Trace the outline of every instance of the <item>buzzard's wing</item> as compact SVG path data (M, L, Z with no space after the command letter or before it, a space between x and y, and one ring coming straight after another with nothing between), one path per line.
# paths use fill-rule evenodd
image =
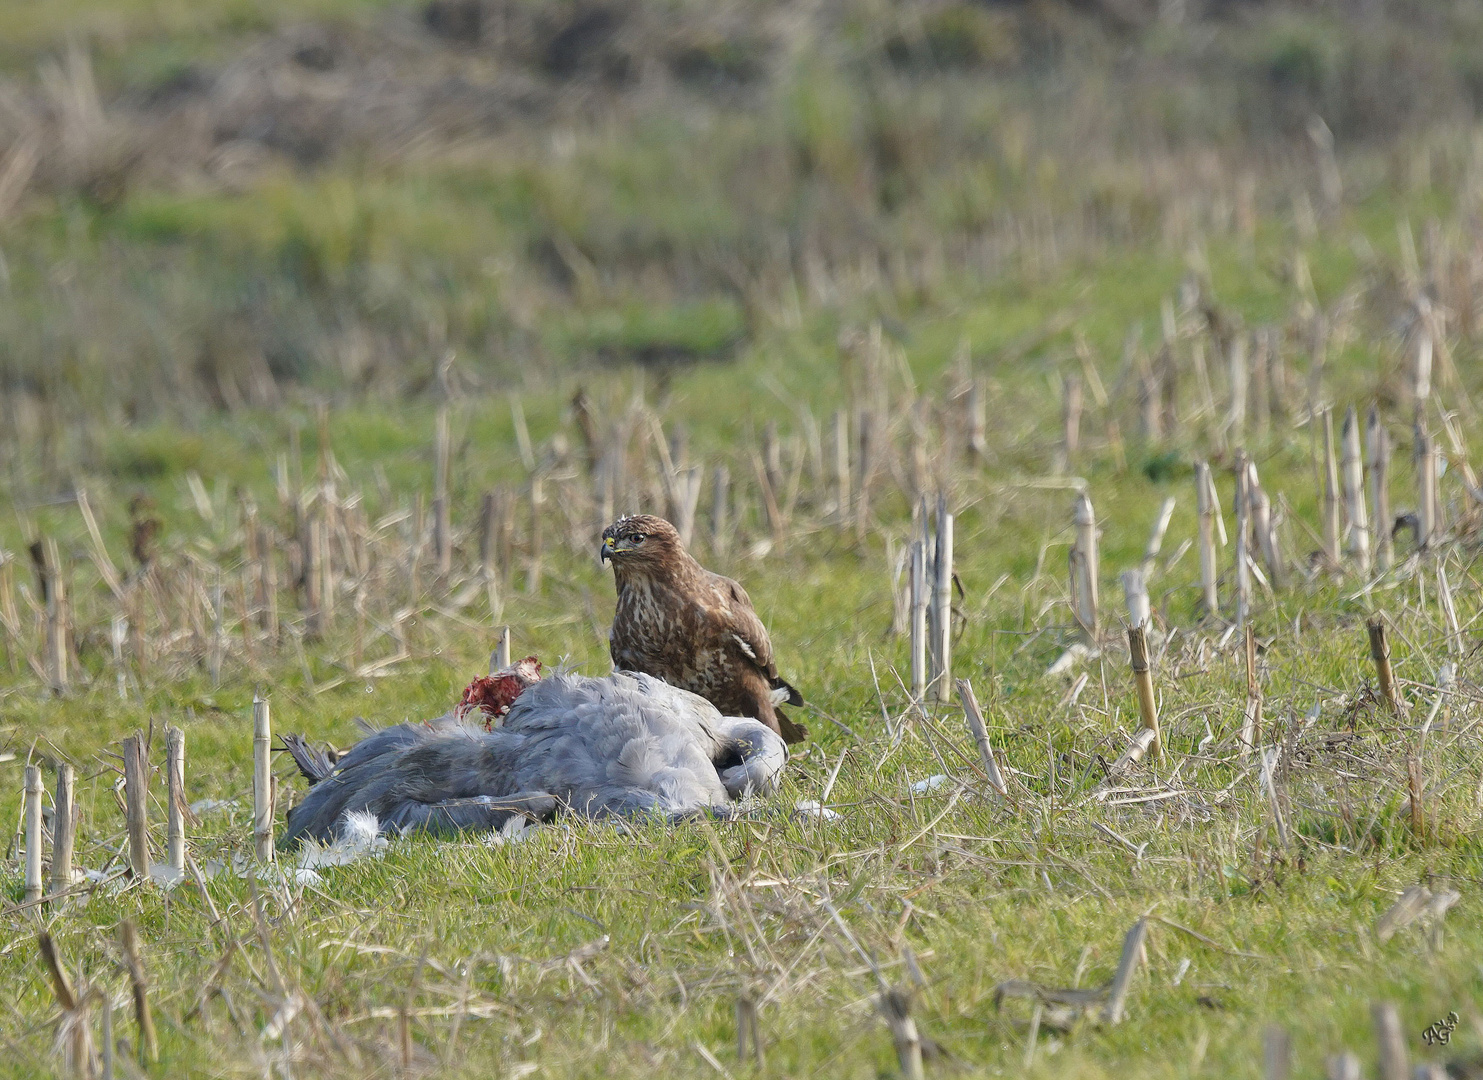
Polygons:
M723 617L740 651L768 678L770 687L776 691L785 691L787 696L779 702L800 707L804 702L800 693L779 676L769 637L744 588L737 581L712 574L713 583L723 599Z

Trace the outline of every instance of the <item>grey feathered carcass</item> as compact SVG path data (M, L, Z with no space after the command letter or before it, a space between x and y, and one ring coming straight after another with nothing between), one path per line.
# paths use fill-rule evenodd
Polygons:
M562 809L589 817L657 815L674 819L705 814L728 815L733 800L774 791L788 754L782 738L751 718L723 717L707 700L646 675L619 672L599 679L562 673L533 683L510 704L502 725L491 730L465 721L458 709L428 723L406 723L372 733L333 764L297 740L286 740L301 770L314 783L304 800L288 812L284 846L306 837L321 841L337 838L350 811L375 813L382 831L423 831L440 834L497 829L515 815L546 821Z

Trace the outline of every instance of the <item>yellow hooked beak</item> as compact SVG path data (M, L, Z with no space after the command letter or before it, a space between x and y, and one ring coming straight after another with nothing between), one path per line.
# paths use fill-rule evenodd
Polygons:
M604 563L608 561L612 554L616 549L617 539L614 537L605 537L601 543L599 552L600 562Z

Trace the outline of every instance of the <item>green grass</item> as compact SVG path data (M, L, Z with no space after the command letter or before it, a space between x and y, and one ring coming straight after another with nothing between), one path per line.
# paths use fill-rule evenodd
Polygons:
M1060 704L1066 685L1042 674L1070 637L1062 580L1069 494L1018 485L1045 470L1055 405L1045 379L1066 362L1057 336L1022 354L1019 344L1064 310L1101 342L1132 315L1151 320L1180 267L1150 256L1146 270L1090 265L1072 281L984 292L949 313L903 323L904 349L919 386L936 390L963 335L993 386L990 470L957 478L959 572L964 591L956 671L973 679L1015 789L1011 811L971 791L912 795L910 784L944 770L971 778L973 751L954 708L903 721L905 643L892 637L884 537L905 537L904 501L885 490L881 525L863 547L825 527L760 558L746 551L766 530L754 507L727 556L699 547L709 563L741 576L769 624L787 675L805 689L813 738L796 756L774 812L740 826L630 829L571 823L504 847L397 840L384 859L328 871L319 886L265 886L264 907L279 977L313 1000L352 1058L307 1020L295 1021L304 1071L339 1076L402 1053L396 1010L410 1008L413 1064L446 1056L454 1076L532 1067L548 1076L707 1075L696 1041L745 1076L730 1054L737 987L760 987L768 1075L877 1075L894 1069L889 1037L874 1011L875 978L828 914L828 902L893 982L907 981L907 948L923 974L914 1009L919 1027L973 1074L1021 1074L1028 1010L1022 1001L994 1007L994 986L1008 979L1090 987L1111 978L1126 930L1145 912L1199 931L1219 948L1156 921L1123 1025L1041 1033L1035 1076L1258 1076L1262 1026L1278 1022L1293 1032L1297 1075L1315 1075L1325 1055L1347 1046L1372 1059L1368 1003L1397 1000L1414 1054L1422 1027L1454 1010L1471 1017L1483 997L1471 886L1478 876L1475 738L1427 749L1429 831L1414 835L1405 805L1406 735L1366 703L1365 600L1333 585L1300 586L1259 607L1270 741L1321 702L1322 712L1285 784L1294 838L1282 851L1255 773L1230 754L1246 686L1238 652L1217 650L1201 670L1198 643L1221 635L1196 621L1193 555L1154 581L1155 605L1180 633L1159 669L1169 762L1151 770L1187 794L1169 802L1110 807L1089 797L1137 716L1126 672L1115 651L1094 663L1078 709ZM256 688L271 693L276 726L347 744L355 714L386 723L437 713L484 662L492 634L426 611L406 624L413 659L384 679L340 681L354 635L348 618L305 652L246 658L234 635L219 687L187 652L152 666L127 701L116 700L106 640L108 597L96 584L75 510L33 507L24 516L70 551L83 677L75 692L53 701L23 669L4 695L10 745L79 761L86 821L80 864L107 863L121 831L105 750L127 731L174 722L188 733L188 797L238 799L238 809L205 817L191 841L201 863L245 850L250 702ZM208 885L223 920L213 926L195 886L98 894L45 917L68 964L118 991L112 927L126 915L141 924L162 1038L161 1075L246 1072L275 1005L244 882L226 874ZM299 424L305 477L314 476L315 426L309 411L224 418L193 431L108 429L78 476L94 491L108 545L123 561L124 501L136 489L156 496L172 561L195 549L233 566L236 487L251 489L272 517L271 463ZM840 399L822 380L838 364L832 330L809 321L727 366L681 370L667 383L663 420L689 427L696 454L728 455L768 417L805 405L820 415ZM601 672L611 586L591 559L555 540L541 593L506 598L518 649ZM331 446L374 517L431 483L431 405L388 410L368 405L331 411ZM1140 466L1161 452L1129 436L1127 470L1117 469L1092 428L1083 473L1104 523L1103 594L1115 610L1116 571L1136 561L1161 498L1180 498L1165 552L1195 531L1188 469L1156 482ZM509 411L497 395L454 408L456 522L471 526L479 492L519 476ZM1394 618L1398 670L1418 711L1446 647L1434 582L1400 575L1372 598ZM11 914L0 970L20 1002L10 1039L18 1074L46 1067L51 999L23 917ZM1446 879L1464 892L1437 952L1414 926L1381 945L1373 924L1403 886ZM1260 451L1264 483L1316 522L1307 431L1282 427ZM1253 320L1278 309L1279 290L1243 279L1241 261L1212 249L1218 296L1240 295ZM538 447L562 430L565 391L527 394L523 409ZM789 822L786 807L817 794L842 754L833 824ZM188 1019L201 987L232 940L242 948L223 976L241 1032L221 999ZM1479 611L1470 553L1449 565L1465 627ZM374 628L400 600L371 595L366 659L394 651ZM182 478L199 471L221 519L202 522ZM634 377L590 375L599 402L626 402ZM1374 372L1346 358L1334 385L1365 387ZM19 763L10 763L1 809L15 811ZM606 946L573 968L562 958L606 935ZM1140 859L1095 829L1100 822L1144 851ZM893 749L881 708L907 733ZM1464 730L1474 706L1462 703L1448 731ZM1396 503L1403 503L1410 469L1397 464ZM477 1006L453 1029L460 1000ZM1477 1045L1465 1023L1456 1048Z
M264 875L259 927L248 881L226 871L206 886L102 888L40 913L71 973L115 997L114 1033L136 1044L116 939L120 919L139 923L162 1050L151 1076L402 1074L549 1077L716 1076L700 1045L734 1077L894 1076L897 1066L869 963L912 991L918 1028L947 1052L930 1074L1068 1077L1259 1077L1264 1027L1288 1028L1300 1077L1346 1046L1374 1073L1371 1001L1396 1001L1413 1059L1442 1060L1420 1031L1453 1010L1464 1018L1447 1055L1483 1053L1477 622L1483 611L1473 522L1444 558L1464 632L1451 714L1421 749L1416 731L1449 643L1433 560L1408 565L1374 586L1307 576L1256 603L1268 747L1284 745L1285 849L1253 761L1235 753L1247 683L1238 639L1199 615L1193 551L1152 578L1158 623L1174 635L1156 664L1168 758L1129 777L1128 804L1094 794L1138 718L1120 637L1118 572L1137 563L1162 500L1178 498L1164 557L1196 534L1192 462L1209 456L1229 511L1231 447L1199 406L1189 347L1200 340L1222 408L1226 375L1196 312L1183 312L1178 437L1143 441L1128 346L1158 353L1161 303L1193 279L1222 320L1281 330L1296 389L1267 437L1249 437L1266 489L1291 504L1282 535L1295 563L1319 545L1301 262L1325 313L1356 290L1322 385L1337 410L1381 399L1395 439L1394 508L1414 502L1397 324L1406 300L1397 223L1410 223L1427 273L1429 230L1460 258L1476 246L1466 76L1476 16L1408 6L1366 25L1287 11L1117 29L1057 6L848 7L783 50L759 10L639 5L640 54L661 65L676 41L702 50L671 83L597 92L493 46L418 46L464 79L517 70L558 100L488 141L348 150L311 169L278 160L243 184L154 177L105 200L57 166L1 226L0 596L15 599L17 632L0 636L1 821L18 820L23 759L76 762L84 821L77 863L94 869L117 861L116 742L136 730L185 729L188 799L235 800L189 828L199 864L229 863L250 850L250 702L269 695L276 727L347 746L359 715L379 724L438 715L486 663L498 623L511 624L517 651L602 674L613 584L591 555L597 512L569 402L583 389L604 432L641 401L699 464L728 466L738 500L724 546L709 536L709 470L695 549L706 564L743 580L809 707L783 791L750 822L671 828L566 822L507 845L410 839L306 886ZM214 69L291 20L308 19L368 49L412 8L323 0L311 5L0 3L0 68L19 81L75 36L93 55L104 99L146 93L193 66ZM1011 806L986 797L959 710L907 708L907 642L892 634L891 556L910 536L911 403L924 400L934 454L958 422L951 396L965 367L988 391L988 462L951 471L959 584L955 673L972 679L1012 786ZM316 484L322 403L340 498L355 497L371 531L369 575L348 581L324 635L308 639L287 570L292 524L276 471ZM1075 706L1046 669L1075 637L1065 584L1072 481L1046 481L1059 441L1061 375L1082 373L1081 342L1111 401L1088 392L1082 451L1068 471L1086 481L1101 524L1105 645ZM405 541L433 491L435 414L448 404L456 579L474 564L481 496L502 491L514 505L514 561L499 613L480 594L456 614L426 564L410 584ZM0 1076L57 1073L54 1007L15 857L0 864ZM891 412L869 529L836 526L806 446L833 416L880 397ZM70 492L87 490L110 558L131 576L129 502L147 495L160 522L157 591L130 583L131 614L154 645L119 697L109 629L118 610ZM1123 1024L1043 1028L1027 1068L1028 1003L994 998L1002 981L1090 987L1110 980L1129 927L1154 918ZM59 541L74 611L74 686L54 698L33 671L43 631L27 544L41 534ZM241 634L244 500L278 536L283 641ZM764 517L753 458L772 420L801 495L780 543ZM1414 925L1381 943L1374 925L1401 890L1418 882L1462 892L1439 938ZM1411 717L1398 724L1374 704L1364 620L1384 610ZM1334 213L1318 205L1305 124L1317 110L1337 132L1347 194ZM542 586L527 591L529 478L517 440L516 405L546 478ZM660 509L647 428L638 424L619 510ZM743 988L760 997L766 1066L736 1062L734 1002ZM209 676L207 598L220 574L226 608L221 679ZM1451 344L1467 389L1479 399L1478 341L1453 320ZM837 764L833 823L789 819L797 800L819 798ZM1423 829L1409 816L1407 757L1419 753L1427 792ZM292 1063L264 1028L296 993ZM1255 184L1253 231L1244 236L1233 209L1244 174ZM410 658L369 679L353 671L404 646ZM1452 467L1444 481L1453 521L1468 504ZM912 784L945 772L968 782L917 794ZM1460 411L1463 440L1478 446L1479 421ZM283 803L303 785L278 764ZM1417 66L1416 41L1449 43Z

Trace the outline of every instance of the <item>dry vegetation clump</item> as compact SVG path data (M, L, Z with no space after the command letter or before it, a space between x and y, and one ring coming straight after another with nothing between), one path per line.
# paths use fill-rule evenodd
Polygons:
M695 363L762 345L784 311L854 321L952 305L963 290L1013 274L1046 281L1086 258L1156 246L1175 254L1211 236L1249 241L1259 221L1279 212L1310 232L1328 225L1340 204L1387 191L1454 187L1478 81L1469 59L1481 29L1465 7L1424 4L975 4L844 5L448 2L385 10L327 1L318 18L234 26L225 16L209 46L174 40L139 12L88 37L85 19L68 45L16 15L0 101L0 213L12 273L0 303L5 385L63 408L135 419L267 406L305 389L367 395L425 393L450 347L485 383L596 362ZM1343 159L1353 191L1334 185Z

